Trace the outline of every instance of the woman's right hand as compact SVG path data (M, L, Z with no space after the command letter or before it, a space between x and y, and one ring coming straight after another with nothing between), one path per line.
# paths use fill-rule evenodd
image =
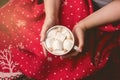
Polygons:
M54 17L52 18L48 18L46 17L43 25L42 28L40 35L41 39L40 39L43 49L45 56L47 55L47 50L46 50L44 45L44 41L46 37L46 34L47 30L55 25L57 25L59 23L59 19Z
M45 40L46 36L46 34L47 30L57 24L59 23L57 22L59 22L57 18L45 18L44 25L43 23L42 29L40 34L41 38L41 40L39 41L43 42Z

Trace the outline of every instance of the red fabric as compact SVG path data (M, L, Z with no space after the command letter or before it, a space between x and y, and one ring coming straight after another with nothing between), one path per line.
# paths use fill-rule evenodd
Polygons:
M12 73L18 72L16 73L21 72L21 74L24 74L37 80L80 80L85 78L100 70L105 66L108 61L111 52L119 46L120 46L120 39L119 35L120 35L119 29L120 29L119 25L115 27L111 25L107 28L105 27L101 27L101 29L94 29L87 32L86 37L86 42L83 53L81 53L85 55L79 55L75 57L65 58L67 59L62 59L58 56L56 56L49 54L48 57L45 57L42 48L40 44L40 36L39 36L44 20L45 15L44 12L44 4L37 4L37 0L11 0L7 5L0 9L0 36L1 34L0 41L0 69L0 73L6 73L10 72L10 70L8 69L4 69L5 65L2 63L7 61L2 58L2 53L6 51L7 49L7 53L11 53L12 57L12 60L18 64L14 66L14 71L13 69ZM84 18L93 12L92 1L90 0L63 0L60 13L60 24L67 26L71 31L73 27L76 23ZM4 78L9 77L7 78L15 77L15 75L7 76L4 74ZM1 74L0 77L2 78Z

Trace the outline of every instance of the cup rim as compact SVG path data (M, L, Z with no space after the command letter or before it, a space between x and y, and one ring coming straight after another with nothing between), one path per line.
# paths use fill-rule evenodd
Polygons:
M74 46L75 40L75 39L72 32L71 31L68 27L61 25L56 25L48 29L47 34L50 33L48 32L55 28L60 28L60 27L65 29L69 32L72 37L73 41L73 45L71 47L71 49L70 49L66 52L60 54L56 54L56 53L50 51L46 45L46 42L43 43L45 43L45 47L49 53L53 54L54 55L64 55L70 52Z

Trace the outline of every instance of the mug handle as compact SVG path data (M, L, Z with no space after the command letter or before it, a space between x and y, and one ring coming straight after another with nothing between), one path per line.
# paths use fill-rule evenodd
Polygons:
M75 45L73 48L75 51L80 52L79 49L79 47Z

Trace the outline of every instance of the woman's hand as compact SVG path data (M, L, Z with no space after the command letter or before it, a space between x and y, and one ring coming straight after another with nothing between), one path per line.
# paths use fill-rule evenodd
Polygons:
M45 56L47 55L47 50L46 50L44 45L44 41L46 37L46 33L48 29L55 25L59 23L59 22L58 18L52 17L54 18L47 18L46 16L44 23L42 27L41 34L40 32L41 39L40 39L43 49Z
M46 33L48 29L59 23L59 22L57 18L46 18L42 27L41 34L40 33L41 38L41 42L43 42L44 41L46 37Z
M65 54L67 55L62 56L62 58L67 58L73 56L75 56L82 52L84 44L84 38L86 29L84 24L81 22L79 22L79 23L75 25L72 32L73 32L75 39L75 46L77 46L75 51L74 47L73 50L71 50L70 54Z
M86 29L84 24L81 22L79 22L79 23L75 25L73 29L73 33L75 37L75 45L78 46L78 52L82 52L82 51L84 44L84 38Z

